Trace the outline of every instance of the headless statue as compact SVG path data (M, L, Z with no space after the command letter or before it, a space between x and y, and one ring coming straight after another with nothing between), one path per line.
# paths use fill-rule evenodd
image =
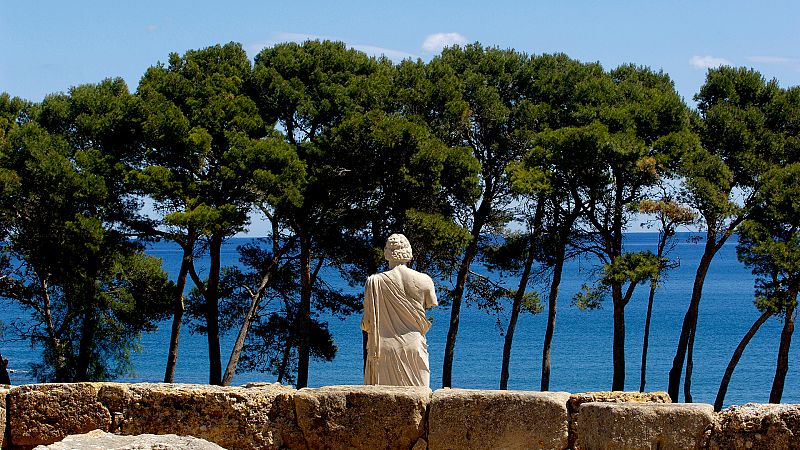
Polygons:
M360 327L368 333L367 354L363 383L375 385L416 386L429 387L430 381L429 359L425 335L430 326L425 313L425 309L438 305L432 278L405 266L412 257L411 245L403 234L393 234L388 238L384 251L390 270L370 276L366 283L363 318Z

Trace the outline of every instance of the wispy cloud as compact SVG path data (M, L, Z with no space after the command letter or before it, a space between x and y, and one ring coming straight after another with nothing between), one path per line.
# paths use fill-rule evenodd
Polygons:
M343 41L349 47L363 52L372 56L385 56L394 61L399 61L408 58L417 58L417 55L402 51L383 47L365 44L354 44L334 36L312 34L306 33L279 32L273 33L268 41L254 43L247 46L248 50L254 54L259 52L263 49L279 43L289 42L302 43L309 40L320 40Z
M156 24L150 24L146 26L146 31L149 33L153 33L159 30L160 26Z
M800 59L796 58L784 57L780 56L760 55L751 56L746 59L750 62L764 64L786 65L791 66L800 67Z
M328 36L304 33L281 32L277 32L272 34L269 40L260 42L256 42L249 45L246 47L253 53L258 53L263 49L279 43L289 42L302 43L309 40L337 40Z
M437 53L446 47L458 44L463 44L467 43L467 38L459 33L453 32L447 33L437 33L429 35L426 37L422 45L422 50L428 53Z
M372 56L385 56L394 61L399 61L410 58L415 60L418 56L410 53L376 46L355 44L351 46L352 48L363 52Z
M309 40L337 40L330 36L321 35L305 33L282 32L278 32L273 35L273 40L277 42L291 42L302 43Z
M715 68L724 65L734 65L730 60L724 58L707 55L704 56L696 55L689 58L689 64L698 69Z

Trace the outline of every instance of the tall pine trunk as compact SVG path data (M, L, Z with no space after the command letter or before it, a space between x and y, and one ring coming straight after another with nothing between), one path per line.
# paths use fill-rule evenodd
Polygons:
M478 240L488 215L490 204L490 199L484 198L480 206L475 214L473 226L471 232L471 239L465 251L457 274L456 283L454 287L451 309L451 315L445 349L442 376L442 388L452 387L452 370L454 358L454 353L460 318L460 311L466 283L470 267L477 253Z
M308 383L308 375L310 359L310 329L311 325L310 314L311 290L311 245L310 240L306 237L301 237L300 242L301 249L300 254L301 288L297 322L298 348L297 389L307 387Z
M658 277L651 279L648 301L648 306L646 314L646 319L643 340L640 375L640 386L639 391L644 392L646 381L647 355L648 351L650 327L655 293L658 286L658 280L661 274L666 268L662 261L663 260L666 247L668 241L674 234L674 228L667 228L667 225L664 225L659 236L657 255L659 263Z
M556 321L558 293L562 276L566 250L563 240L559 245L548 296L548 315L542 353L541 374L540 391L548 391L550 387L551 363L551 352L552 342Z
M613 307L613 366L612 391L624 391L625 377L625 308L628 298L623 298L622 281L614 281L611 286ZM612 265L622 254L624 205L623 200L623 185L617 184L615 190L613 216L612 220L611 239L608 255ZM614 179L620 179L616 175Z
M791 341L794 329L794 317L795 307L793 306L786 310L778 354L776 370L770 394L769 403L780 403L784 389L785 379L789 365L789 353ZM797 293L793 294L793 302L796 301Z
M188 273L192 255L192 249L184 247L181 265L178 276L175 297L173 304L173 316L170 339L168 355L164 379L164 383L172 383L174 379L174 375L177 362L179 342L182 323L182 319L185 309L184 291L186 286Z
M691 386L693 371L693 348L697 326L697 317L695 317L694 325L690 331L690 333L687 345L686 362L686 366L684 380L684 401L687 403L693 403L693 398L691 392Z
M528 255L527 255L523 271L518 287L513 300L512 310L504 340L504 344L502 362L500 382L500 389L505 391L508 387L508 380L510 376L509 368L510 364L511 349L516 326L520 312L522 303L527 287L531 271L535 258L535 253L533 248L534 242L533 236L527 246Z
M256 317L264 292L267 287L278 264L281 252L277 249L277 245L273 245L273 257L266 266L258 287L255 291L250 291L251 299L251 303L245 316L239 331L224 374L222 382L224 386L229 386L232 382L241 353L243 349L245 340ZM273 236L277 233L277 229L273 228Z
M649 341L649 336L653 305L655 292L657 287L657 279L651 280L646 317L643 340L640 375L640 384L639 391L644 393L646 382L646 377L647 357Z
M755 334L763 324L772 314L768 311L763 313L753 324L748 331L743 337L736 348L727 366L720 385L714 404L714 410L719 412L722 408L729 384L730 380L737 365L745 349Z
M222 386L230 386L234 377L240 356L244 346L244 342L254 320L262 297L260 289L252 296L250 305L242 323L228 361L222 380Z
M204 296L206 303L205 314L206 318L209 364L209 384L214 385L222 385L222 378L219 324L219 312L218 308L219 294L219 284L221 268L221 253L222 237L217 235L212 235L209 244L209 256L210 260L208 281L206 287Z
M612 391L623 391L625 384L625 305L622 293L622 286L618 283L612 284L612 299L614 307L613 316L613 368Z
M712 238L707 238L705 249L697 268L689 307L684 317L682 325L681 333L672 366L669 372L668 393L671 398L672 402L678 402L678 398L681 376L691 333L696 329L700 302L705 279L712 261L716 253L717 249Z

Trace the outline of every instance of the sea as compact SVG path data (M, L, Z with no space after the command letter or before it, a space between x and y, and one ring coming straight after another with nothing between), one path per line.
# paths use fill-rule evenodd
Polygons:
M735 236L716 256L706 280L695 341L692 392L695 402L713 403L724 371L737 344L759 315L754 305L753 275L736 259ZM610 390L612 379L612 306L609 299L597 310L582 311L572 305L572 299L583 283L591 283L597 272L596 261L589 259L571 261L566 265L559 296L556 325L552 348L551 390L575 393ZM670 257L680 265L668 273L655 297L649 343L646 391L664 391L691 293L694 276L703 248L702 235L678 233ZM452 388L498 389L505 329L510 313L510 304L504 311L488 311L466 302L462 308L453 369ZM751 341L740 361L730 383L725 405L768 401L776 364L782 321L778 318L770 318ZM311 361L308 384L313 387L329 385L357 385L363 382L360 313L343 319L325 316L339 350L333 361ZM542 346L547 314L547 304L541 314L523 313L517 325L511 356L509 390L539 390ZM159 382L163 380L170 332L170 321L163 321L155 331L141 336L141 351L132 356L134 372L119 379L126 382ZM642 344L649 284L639 285L626 310L626 390L639 390ZM207 343L204 335L192 334L184 327L180 343L175 383L206 383L208 379ZM19 339L7 328L0 341L0 353L9 360L10 379L14 385L34 383L29 366L40 359L40 350ZM430 311L433 322L427 338L430 355L431 388L440 388L444 348L449 325L450 307L441 306ZM782 402L800 404L800 344L796 338L789 357L789 367ZM162 259L165 269L173 278L177 276L181 255L178 246L167 242L148 244L147 252ZM627 233L624 244L626 251L655 250L657 233ZM237 247L255 238L231 238L222 247L223 265L239 265ZM0 319L5 324L27 318L16 304L4 301ZM233 385L255 382L275 382L275 377L268 373L237 373ZM222 339L223 368L235 339L234 331ZM343 291L361 294L361 286L349 286L340 279L334 281ZM545 299L547 279L539 286L533 286ZM509 287L515 287L517 279L505 279ZM208 264L207 258L197 261L200 268Z

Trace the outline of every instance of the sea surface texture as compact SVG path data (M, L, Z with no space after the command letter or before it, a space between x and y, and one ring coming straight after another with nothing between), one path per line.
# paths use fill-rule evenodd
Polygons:
M706 280L694 349L694 370L692 391L695 402L713 403L725 368L738 342L759 315L753 304L753 276L737 259L734 239L726 245L716 257ZM595 260L588 259L567 263L561 287L552 353L551 390L575 392L610 390L612 377L612 306L609 298L599 310L581 311L571 305L574 294L596 274ZM670 257L681 265L668 273L655 297L649 345L646 391L666 390L668 372L674 356L682 322L689 301L696 268L703 249L703 243L690 240L691 234L682 232L676 239L677 244ZM452 387L498 389L504 336L510 306L502 313L488 312L468 303L463 306L455 354ZM767 401L774 374L782 322L776 317L767 321L748 346L731 381L725 405ZM309 377L309 386L363 383L362 366L360 313L344 319L327 317L339 350L333 362L312 361ZM546 309L540 314L523 313L517 325L511 359L509 389L539 390L542 345L547 315ZM626 308L626 390L638 390L642 342L649 286L642 284ZM142 337L142 351L133 357L135 374L118 380L130 382L158 382L163 380L171 322L160 323L159 329ZM206 383L209 377L205 335L191 334L185 327L181 339L175 382ZM28 367L39 359L39 351L20 341L7 329L0 344L0 353L8 359L12 384L33 383ZM434 322L427 336L430 355L431 388L441 388L442 361L450 314L449 306L430 310ZM783 398L783 403L800 403L800 338L794 337ZM165 268L173 278L177 275L180 259L179 248L169 242L149 245L148 252L163 259ZM657 235L653 233L631 233L626 236L626 251L655 250ZM253 240L249 238L233 238L222 249L223 265L238 265L237 246ZM276 381L270 373L240 373L234 379L234 385L255 381ZM5 324L25 316L18 306L5 301L0 316ZM223 341L223 368L227 361L235 336L230 333ZM361 293L362 287L350 287L339 280L339 286L345 291ZM545 297L546 285L532 287ZM207 267L207 260L199 260L198 268ZM508 286L514 288L517 280L507 279Z

